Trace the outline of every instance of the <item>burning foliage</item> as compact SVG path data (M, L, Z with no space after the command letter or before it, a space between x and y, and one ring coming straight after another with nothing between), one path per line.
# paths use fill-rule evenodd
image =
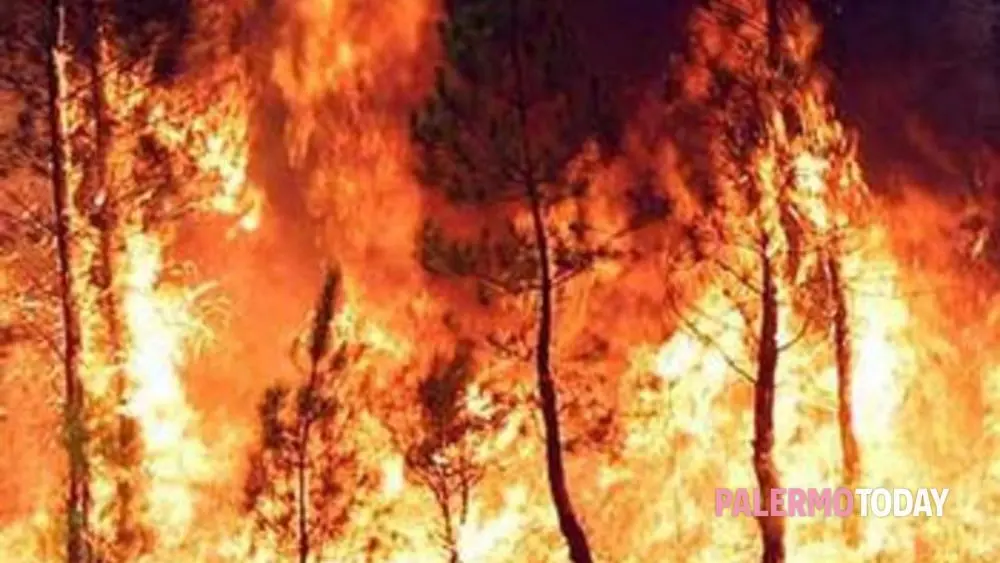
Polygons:
M505 425L506 409L497 408L499 401L473 386L474 369L469 342L461 342L452 359L437 358L432 364L430 374L418 385L418 395L421 408L421 421L417 435L405 449L406 466L430 491L440 511L442 544L453 563L461 560L459 532L467 522L474 491L484 476L490 461L488 446L494 435ZM480 395L473 399L471 392Z
M804 3L771 0L703 1L688 15L687 46L664 70L667 79L626 110L614 106L618 82L590 66L569 4L531 0L357 3L326 0L118 2L100 0L15 1L0 6L0 422L12 440L0 468L0 553L5 561L136 562L181 561L664 561L995 561L1000 437L997 276L989 248L994 224L989 150L976 159L976 210L910 182L879 186L861 171L859 135L842 124L830 98L832 79L815 59L821 33ZM931 483L952 489L947 515L933 520L716 518L711 504L715 487L918 487ZM302 329L319 264L335 262ZM281 343L298 334L291 364Z
M330 331L340 281L339 274L330 273L315 310L311 330L306 343L307 366L303 369L307 378L294 393L280 385L267 389L259 407L260 425L260 449L252 454L249 473L245 487L247 508L253 515L257 532L275 537L276 553L297 552L299 561L305 562L320 554L322 546L336 539L349 515L353 496L363 484L352 476L356 456L345 437L351 417L350 407L340 395L339 378L349 374L350 352L347 343L332 342Z

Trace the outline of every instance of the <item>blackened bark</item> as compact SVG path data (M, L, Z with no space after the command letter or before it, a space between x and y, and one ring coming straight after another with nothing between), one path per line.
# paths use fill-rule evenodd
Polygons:
M84 563L90 559L87 541L87 527L89 498L88 471L86 455L86 435L83 418L84 396L80 374L81 332L78 306L76 300L71 241L72 198L66 172L68 161L64 123L63 97L66 88L62 57L66 57L64 9L61 0L48 0L46 7L45 38L50 164L50 169L55 223L55 238L59 283L58 288L62 326L65 399L64 412L65 444L68 456L66 557L69 563Z
M780 487L780 475L773 457L774 437L774 412L777 368L779 359L778 330L778 296L768 235L764 233L760 249L761 271L761 319L757 363L758 367L754 387L754 423L753 464L765 514L757 518L761 534L762 548L761 563L782 563L785 559L784 532L784 517L770 514L773 510L771 502L771 491ZM781 60L779 0L767 0L767 48L769 65L774 72L779 71Z
M860 478L860 451L853 427L853 406L852 402L853 376L853 352L851 346L851 339L848 304L839 261L836 256L828 256L827 261L834 309L833 324L833 334L837 375L838 421L842 452L843 487L854 490L857 486ZM853 514L844 521L845 540L850 547L857 547L859 540L859 522Z
M775 385L779 354L777 337L778 323L778 298L768 243L765 237L761 250L761 319L757 362L758 366L754 388L754 423L753 464L765 514L771 512L771 490L780 487L780 477L773 458ZM767 515L758 517L762 543L761 563L779 563L785 560L784 537L784 517Z
M515 102L521 145L525 193L530 209L539 265L540 293L539 321L535 353L536 371L545 436L545 445L548 479L560 529L566 541L571 561L575 563L592 563L593 559L586 535L574 511L568 489L563 461L557 392L552 375L550 356L553 320L553 284L541 189L539 185L532 151L520 45L519 0L511 0L511 27L510 48L515 77Z
M99 240L97 262L95 266L95 282L100 290L99 303L103 320L107 325L108 339L113 362L117 365L123 360L120 356L124 351L118 301L114 284L115 269L114 264L117 249L115 233L117 224L116 199L107 171L110 136L110 121L107 110L103 73L104 64L101 13L96 0L84 0L86 18L86 37L84 48L88 71L88 90L90 101L90 114L94 135L93 153L88 167L87 202L91 216L91 222L98 232ZM115 378L116 388L124 385L122 374L118 373Z

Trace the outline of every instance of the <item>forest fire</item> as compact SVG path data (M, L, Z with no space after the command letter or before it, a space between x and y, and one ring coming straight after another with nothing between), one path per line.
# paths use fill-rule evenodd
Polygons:
M136 235L127 242L128 276L124 303L131 342L127 367L131 380L131 391L126 411L141 427L145 470L149 480L149 514L155 514L158 540L170 545L178 545L189 531L192 523L194 503L191 497L191 484L205 478L207 467L205 446L192 432L195 421L178 375L184 365L185 335L193 332L191 319L187 318L185 296L171 298L156 291L161 266L161 251L156 240Z
M572 11L535 0L353 3L328 0L138 2L15 1L0 14L0 100L15 100L0 116L0 425L10 444L0 475L0 561L73 563L282 561L495 562L795 561L968 562L996 560L1000 437L997 274L986 250L991 226L978 225L970 243L960 204L909 179L881 187L861 168L863 139L841 122L818 54L822 32L804 0L703 0L687 14L686 45L638 104L619 102L607 79L588 66ZM767 511L773 490L884 488L949 488L941 517L717 516L715 490L755 490Z

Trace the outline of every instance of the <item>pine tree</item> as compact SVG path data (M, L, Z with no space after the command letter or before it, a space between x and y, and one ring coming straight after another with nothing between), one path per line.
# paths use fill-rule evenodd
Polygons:
M293 551L300 563L318 559L324 545L338 536L348 521L354 497L362 483L357 480L357 457L346 435L352 412L339 392L344 377L349 375L350 363L360 351L351 349L347 342L335 342L331 330L339 296L340 277L338 272L331 272L328 276L314 312L311 330L303 346L307 361L303 369L305 380L294 389L279 385L268 388L258 409L260 424L260 445L250 456L250 470L245 485L245 508L252 516L258 533L276 541L281 552Z
M447 20L439 27L447 63L438 69L434 92L422 111L415 115L412 128L420 157L420 171L426 184L440 189L455 206L505 218L482 228L479 238L473 242L451 239L443 225L429 220L422 237L422 257L425 267L436 274L476 279L484 303L510 296L536 296L539 304L533 319L537 338L531 347L544 426L545 453L550 490L561 530L574 563L590 562L593 558L584 530L574 509L565 473L557 388L552 365L555 289L562 281L587 268L601 251L583 219L559 226L550 220L550 210L587 195L586 174L574 177L568 168L597 128L594 85L576 57L573 37L557 3L529 0L455 0L446 3Z
M854 359L850 281L843 260L852 247L854 233L863 229L861 214L868 191L856 169L854 140L838 125L816 86L817 76L804 54L789 51L784 29L800 22L807 15L778 0L765 0L751 13L739 14L731 42L723 47L701 45L694 59L712 78L711 87L677 104L683 117L697 116L703 139L688 150L706 154L698 180L704 184L706 216L695 240L698 257L719 265L721 274L731 281L726 290L743 316L752 346L752 370L731 362L754 387L752 462L765 509L769 511L769 490L780 487L780 471L774 459L776 380L784 351L804 338L818 336L832 348L837 378L836 403L842 453L842 485L856 487L861 473L861 454L853 424L852 386ZM762 548L761 562L770 563L785 560L783 517L771 515L758 517ZM734 22L721 15L729 10L724 2L711 5L702 14L714 28ZM791 312L798 312L804 324L792 330L797 335L785 342L779 341L779 330ZM848 544L857 544L856 520L845 520L845 534ZM814 170L801 168L805 156L824 163ZM756 15L764 15L763 25L746 25Z
M727 294L742 315L750 347L749 368L730 362L753 386L753 435L751 461L766 512L770 512L770 491L781 486L781 474L775 459L775 410L782 353L807 336L831 334L838 377L838 406L845 457L844 478L848 484L857 478L858 452L850 421L851 353L849 299L841 265L843 233L814 215L812 206L831 203L857 187L844 166L852 148L849 139L828 128L826 109L809 96L816 77L800 53L790 53L784 27L804 15L777 0L762 0L745 13L733 14L726 2L711 3L699 14L714 31L732 25L729 43L699 44L691 59L711 79L709 87L677 102L678 115L697 120L699 132L693 146L684 147L695 154L704 192L705 218L695 230L696 257L718 266ZM770 514L758 517L762 563L785 561L785 522L782 516ZM802 176L797 160L805 155L829 160L832 170L822 178L808 178L825 183L832 200L817 201ZM779 329L794 310L804 319L789 341L781 341ZM830 216L845 211L831 207Z
M73 214L71 210L72 193L67 176L68 159L63 102L66 90L65 63L66 52L65 33L65 8L60 0L48 0L46 7L46 55L49 143L59 277L59 300L61 304L63 331L63 362L65 397L65 437L69 462L67 506L67 560L71 563L80 563L90 560L87 542L87 512L89 505L88 471L85 447L84 403L83 388L79 373L81 344L79 311L74 291L75 283L71 244Z
M123 210L127 204L118 192L130 188L113 175L111 159L116 138L123 136L109 109L107 77L114 62L108 60L109 41L107 22L114 20L107 6L99 0L84 0L81 5L80 51L85 74L85 91L88 112L87 145L80 150L87 155L79 200L96 240L89 278L97 292L96 307L101 327L101 348L107 358L106 363L113 371L110 375L112 394L110 402L122 406L127 400L130 390L124 367L128 350L120 283L121 258L124 249L123 232L126 228ZM116 495L99 519L111 521L109 537L100 538L97 558L115 561L128 561L149 553L153 543L150 530L140 520L142 498L139 473L142 456L142 444L138 423L122 408L116 408L104 427L94 429L95 447L113 470Z
M487 462L478 450L503 424L507 409L503 400L492 400L493 408L488 412L473 411L468 404L469 391L474 382L474 368L471 342L459 342L453 358L436 357L427 376L419 385L418 396L421 413L421 423L415 437L411 439L405 455L406 466L431 493L440 512L442 542L451 563L459 563L458 529L465 523L474 489L487 471Z
M779 313L778 292L775 276L770 236L764 229L759 239L760 277L760 329L758 337L757 370L754 386L754 423L753 464L764 503L765 511L773 512L771 505L771 491L780 487L780 479L777 467L773 459L774 431L775 379L777 374L779 355L778 332ZM761 563L782 563L785 558L783 519L775 514L759 518L763 546ZM771 73L778 73L782 63L782 55L780 47L781 25L778 0L768 0L767 7L768 42L767 52Z

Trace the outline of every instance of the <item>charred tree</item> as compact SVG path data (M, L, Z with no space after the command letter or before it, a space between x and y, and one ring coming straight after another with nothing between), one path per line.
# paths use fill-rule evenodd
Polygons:
M89 498L88 465L86 450L87 437L84 416L84 392L80 374L81 334L79 311L74 289L76 284L71 244L73 217L73 195L67 175L68 157L66 133L66 116L62 105L66 95L65 60L67 56L65 7L60 0L48 0L46 7L46 56L50 169L55 219L55 234L59 280L58 290L62 321L64 389L64 431L68 458L67 509L67 535L66 556L69 563L81 563L89 560L87 533Z
M594 107L594 85L576 55L575 42L557 4L525 0L490 2L483 0L455 0L447 3L448 20L440 25L448 64L438 69L435 89L425 108L414 116L413 133L421 155L420 170L426 185L440 189L460 210L504 217L499 221L485 221L479 237L473 241L449 239L441 225L429 220L423 234L421 257L426 268L436 274L470 278L477 282L480 300L486 307L502 297L527 296L537 300L530 322L535 332L532 344L517 342L511 347L526 349L520 357L533 359L543 428L547 478L559 525L574 563L593 561L589 543L572 503L564 463L558 387L552 364L556 288L561 281L589 267L602 250L588 239L586 222L562 226L550 221L550 209L586 196L588 182L568 175L567 168L598 129ZM519 213L527 220L526 224L513 220Z
M309 475L309 447L313 426L319 415L324 414L325 406L318 404L319 394L321 362L328 353L330 325L332 321L339 283L338 274L330 274L327 279L315 311L315 318L309 342L308 354L309 360L309 373L306 385L300 390L299 401L298 424L295 448L296 461L295 466L297 486L297 501L298 557L300 563L306 563L312 548L310 541L308 485Z
M443 540L451 563L459 563L458 529L466 522L472 489L482 477L482 469L476 465L467 449L470 444L464 443L468 429L461 419L465 388L471 375L467 358L459 354L453 361L442 366L435 366L428 378L423 381L419 390L419 396L427 431L426 437L412 446L406 456L407 466L412 469L430 490L441 513Z
M728 48L716 49L713 38L700 36L699 64L713 80L707 95L681 99L680 119L696 118L701 127L685 150L696 164L706 194L704 219L695 228L695 258L731 280L723 289L743 318L748 353L744 361L721 349L730 366L753 385L753 438L750 459L766 515L757 517L762 563L786 561L784 516L771 514L770 491L781 488L781 473L776 460L776 439L781 421L775 419L781 356L796 342L813 334L813 325L826 326L821 319L828 301L829 286L810 283L821 276L813 268L825 268L821 229L815 222L811 196L796 161L803 151L828 150L825 139L813 139L812 124L797 105L811 78L806 64L783 46L783 3L778 0L765 0L753 5L753 15L766 25L738 31L745 21L729 17L725 3L711 3L700 15L717 26L732 30L735 40ZM781 342L779 329L793 317L802 319L794 338ZM718 249L702 248L714 239L719 243Z
M113 98L129 87L129 96L161 85L152 84L144 63L160 54L156 47L165 27L159 22L139 21L121 25L122 4L99 0L31 2L16 0L0 8L0 90L15 95L16 127L0 132L0 178L15 180L4 184L3 202L20 201L15 213L0 212L4 240L8 224L16 226L20 242L12 270L34 283L16 291L60 311L57 319L35 313L27 320L25 333L53 350L52 363L58 362L65 389L64 430L68 458L67 557L75 561L131 561L149 552L154 540L142 504L141 431L133 417L123 412L129 393L126 371L129 334L122 301L125 235L150 228L191 209L203 186L182 193L174 182L173 169L196 175L187 146L160 147L151 136L147 103L124 109ZM89 482L114 482L115 490L99 499L89 494ZM31 185L41 181L51 184L52 204ZM128 48L144 39L153 45L149 50ZM205 112L204 108L187 104L177 112ZM40 259L56 263L55 267L39 267ZM95 375L102 385L89 385ZM184 122L188 115L170 117ZM110 385L103 385L107 373Z

